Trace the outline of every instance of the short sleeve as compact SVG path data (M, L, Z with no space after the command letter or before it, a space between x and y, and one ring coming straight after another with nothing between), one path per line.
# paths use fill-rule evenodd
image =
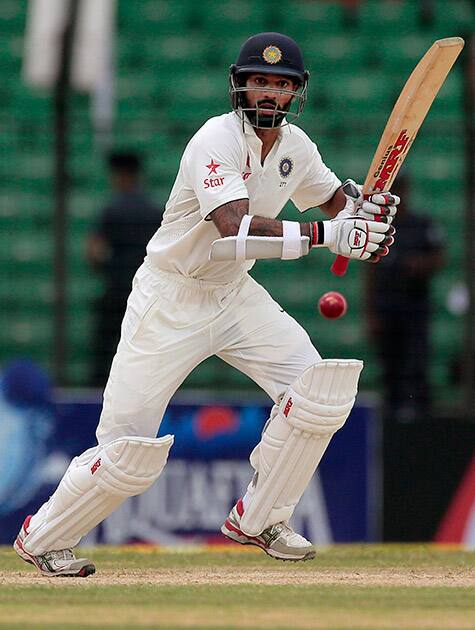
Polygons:
M242 177L242 152L238 137L233 135L229 130L222 130L214 125L211 129L204 130L195 137L187 148L185 156L186 164L186 170L190 186L194 191L200 206L200 213L204 219L215 209L224 204L236 200L249 198L248 192Z
M304 212L310 208L319 206L327 201L331 198L338 187L341 186L341 182L338 178L324 163L316 146L312 141L311 146L311 153L306 174L300 185L293 194L291 199L300 212Z

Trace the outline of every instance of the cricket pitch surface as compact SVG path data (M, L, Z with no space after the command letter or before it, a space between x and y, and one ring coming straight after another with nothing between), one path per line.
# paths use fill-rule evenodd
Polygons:
M0 628L161 628L242 629L403 630L475 630L475 553L458 548L427 545L339 545L319 549L316 560L300 563L284 563L273 560L257 549L227 545L221 547L166 549L144 546L116 547L99 547L81 552L96 563L97 573L87 578L44 578L19 559L10 548L0 547Z

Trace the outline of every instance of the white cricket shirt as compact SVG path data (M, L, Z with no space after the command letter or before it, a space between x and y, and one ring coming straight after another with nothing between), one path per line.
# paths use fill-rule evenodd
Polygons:
M181 160L179 170L166 207L162 224L147 246L147 259L154 267L186 276L219 283L226 283L234 280L252 267L254 262L209 262L211 243L221 235L208 215L216 208L228 202L245 198L249 199L250 214L273 218L277 217L290 198L301 212L329 200L341 183L334 173L324 164L316 146L300 128L294 125L281 127L280 135L269 154L261 166L261 142L250 125L243 126L237 114L231 112L208 120L189 141Z

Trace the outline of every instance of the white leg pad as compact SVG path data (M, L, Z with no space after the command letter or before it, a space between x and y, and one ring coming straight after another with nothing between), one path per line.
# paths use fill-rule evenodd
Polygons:
M161 473L166 463L174 438L170 434L160 438L123 437L115 440L104 446L99 446L89 450L73 460L53 495L31 519L28 533L24 541L25 550L34 555L40 555L48 551L75 547L83 536L115 510L127 497L137 495L148 489Z
M290 386L279 405L275 405L260 442L251 455L251 462L256 472L247 494L248 500L240 527L243 532L252 536L257 536L270 525L289 519L315 471L334 433L343 426L353 406L357 392L359 375L364 364L357 360L337 360L331 359L322 361L310 367Z

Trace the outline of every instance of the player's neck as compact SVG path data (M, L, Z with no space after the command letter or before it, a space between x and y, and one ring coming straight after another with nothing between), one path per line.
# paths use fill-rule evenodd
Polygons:
M262 143L261 156L261 163L263 163L265 159L272 149L278 137L279 137L280 129L278 128L266 129L258 128L254 130L256 134Z

